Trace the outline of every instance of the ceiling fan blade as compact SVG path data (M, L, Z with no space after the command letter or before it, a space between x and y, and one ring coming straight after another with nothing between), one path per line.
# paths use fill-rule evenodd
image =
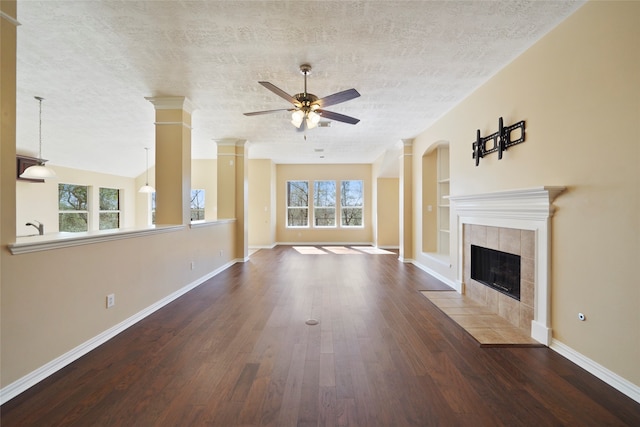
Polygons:
M262 85L269 90L291 103L297 106L301 105L300 104L297 99L287 93L281 89L270 83L271 82L259 81L261 82L257 82Z
M270 110L260 111L254 112L244 113L245 116L251 116L267 114L283 111L293 111L293 109L276 109L274 110Z
M350 124L357 124L360 120L352 117L337 113L329 111L323 110L316 110L316 114L317 113L324 118L338 121Z
M357 90L353 89L349 89L325 97L318 100L314 103L320 106L320 108L333 105L344 102L359 97L360 95Z

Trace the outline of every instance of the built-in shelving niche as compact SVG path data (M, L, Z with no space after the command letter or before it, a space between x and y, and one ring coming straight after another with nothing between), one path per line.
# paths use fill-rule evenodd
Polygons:
M449 255L450 227L450 209L448 197L450 193L449 156L449 146L440 146L437 149L437 201L438 214L437 218L438 238L438 253L444 255Z

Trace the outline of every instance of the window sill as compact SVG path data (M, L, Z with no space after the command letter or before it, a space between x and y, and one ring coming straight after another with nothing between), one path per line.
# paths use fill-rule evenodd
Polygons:
M14 255L70 247L104 242L139 237L147 235L171 232L184 229L184 225L169 225L165 226L152 226L147 228L137 229L120 229L93 231L75 233L67 232L21 237L16 238L16 243L8 245L9 252Z

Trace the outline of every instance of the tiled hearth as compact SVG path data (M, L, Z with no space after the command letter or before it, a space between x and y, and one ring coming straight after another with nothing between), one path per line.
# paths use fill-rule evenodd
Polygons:
M479 345L486 346L506 345L525 346L543 346L531 337L529 331L515 326L497 314L493 312L485 305L466 295L462 295L455 291L422 291L421 293L478 341Z

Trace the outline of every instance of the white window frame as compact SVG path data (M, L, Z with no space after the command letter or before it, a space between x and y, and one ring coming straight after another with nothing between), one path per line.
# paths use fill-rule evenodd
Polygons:
M313 180L313 228L337 228L337 185L335 180ZM316 205L317 197L317 192L319 187L318 183L332 183L334 192L333 197L333 205L328 206L322 205ZM317 219L316 213L319 209L324 210L333 210L333 225L319 225L316 223Z
M92 222L91 209L92 191L92 187L88 185L82 184L62 183L58 183L58 224L59 232L67 232L60 229L60 215L69 214L85 214L87 218L87 230L81 231L73 231L76 232L84 232L92 230ZM86 187L87 197L86 204L87 210L61 210L59 206L60 197L59 192L60 185L69 185L79 187Z
M118 213L118 225L117 229L121 228L122 222L122 211L121 207L122 201L122 191L123 190L109 187L99 187L98 190L98 229L102 229L100 227L102 222L101 221L100 214L107 213ZM104 210L100 209L100 189L116 190L118 195L118 209L114 210ZM108 229L114 229L113 227Z
M365 202L364 200L365 196L364 180L358 179L353 179L351 180L341 180L339 188L340 194L340 221L339 223L341 228L364 228L365 222L364 208ZM343 183L347 182L360 182L361 188L361 196L359 205L344 205L343 202L344 201L343 194ZM360 209L361 213L361 225L347 225L343 224L343 213L345 209Z
M206 193L205 189L191 189L190 196L190 216L191 222L200 222L205 220L206 214L205 205L206 207ZM196 192L201 192L202 196L202 200L203 204L201 210L202 208L202 218L198 219L194 219L193 217L194 205L193 207L194 193ZM197 198L197 193L196 196Z
M305 228L309 228L311 223L311 219L309 213L309 201L310 189L309 180L286 180L285 197L285 202L286 206L285 210L286 220L286 228L295 228L300 229ZM289 191L290 187L290 183L294 183L295 182L302 182L306 183L307 187L307 206L289 206L290 196ZM289 211L292 209L298 209L307 211L307 225L289 225Z

